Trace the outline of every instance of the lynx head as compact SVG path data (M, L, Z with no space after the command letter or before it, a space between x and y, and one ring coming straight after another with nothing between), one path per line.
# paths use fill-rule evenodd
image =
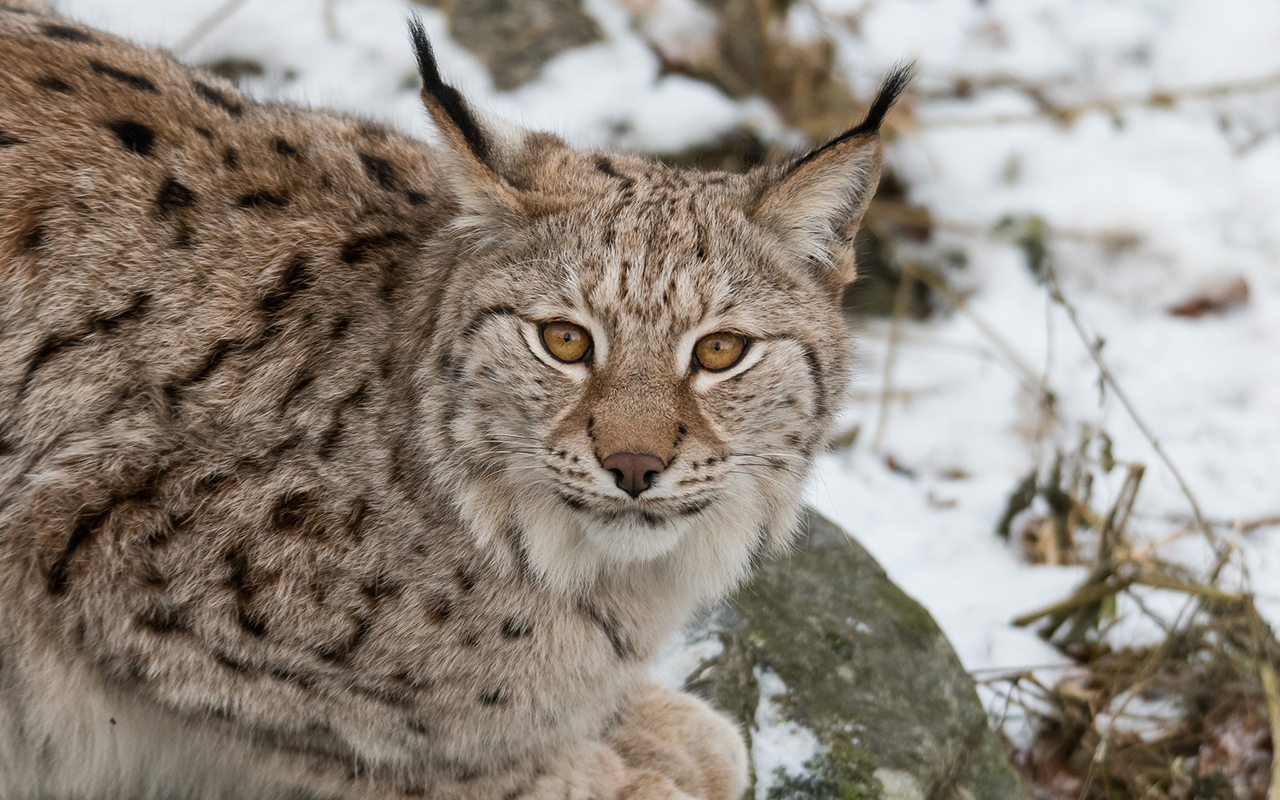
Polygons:
M481 115L441 79L421 26L413 25L426 103L438 130L442 177L460 204L454 231L461 252L443 290L433 335L429 382L447 384L427 410L439 450L449 453L461 513L481 536L514 545L545 583L564 589L579 588L605 573L657 568L672 571L701 600L722 592L743 576L752 556L788 543L812 459L824 444L845 383L850 344L840 307L841 290L853 277L852 238L877 186L881 154L879 123L910 77L902 68L886 81L865 122L789 165L738 175L672 169L632 157L575 151L553 136L523 131Z

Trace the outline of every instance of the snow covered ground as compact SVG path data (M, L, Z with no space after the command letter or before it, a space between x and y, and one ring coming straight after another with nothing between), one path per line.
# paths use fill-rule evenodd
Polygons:
M1041 439L1034 392L971 320L956 313L906 325L879 450L872 452L889 331L884 321L860 323L856 376L844 423L863 429L853 450L822 457L810 502L858 537L902 587L930 609L972 671L1054 664L1060 657L1032 633L1009 625L1014 615L1063 598L1084 573L1080 567L1034 566L992 534L1010 489L1034 465L1046 465L1056 447L1073 448L1083 423L1112 436L1116 458L1146 463L1135 530L1153 539L1183 528L1188 501L1112 391L1099 392L1098 373L1075 331L1030 273L1021 250L990 232L1003 216L1039 215L1049 224L1051 256L1067 297L1078 307L1120 383L1185 477L1208 518L1228 523L1280 514L1280 81L1246 92L1217 92L1213 86L1263 80L1280 74L1280 6L1270 0L810 0L793 4L790 24L797 36L831 34L849 83L865 97L891 64L907 56L919 59L914 128L892 143L887 160L942 225L937 247L964 254L954 279L971 290L968 307L1000 334L1059 398L1057 417ZM249 0L181 56L197 64L229 56L259 60L267 70L246 85L256 95L371 115L425 136L403 21L410 8L423 16L448 76L486 106L526 125L557 131L577 145L671 150L746 123L777 139L786 135L763 102L733 102L708 85L678 76L659 77L656 57L635 32L618 0L586 0L608 36L605 42L565 53L549 63L540 79L512 92L496 93L477 59L447 38L439 12L401 0ZM175 48L223 0L57 0L63 13L144 42ZM1280 526L1233 536L1261 609L1280 626ZM1249 302L1224 314L1188 320L1167 314L1170 304L1241 276L1251 288ZM1116 110L1086 110L1066 125L1041 117L1019 83L1034 82L1058 105L1118 99ZM1167 552L1191 565L1206 565L1209 551L1192 535ZM1201 96L1147 105L1125 99L1189 89ZM662 0L673 21L700 19L688 0ZM1151 607L1173 616L1183 598L1151 590ZM1135 619L1112 634L1138 641L1153 631ZM972 88L965 100L948 96L959 81ZM1120 485L1111 479L1097 488L1105 501Z

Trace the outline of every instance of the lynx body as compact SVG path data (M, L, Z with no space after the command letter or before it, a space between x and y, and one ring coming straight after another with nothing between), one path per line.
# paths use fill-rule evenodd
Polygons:
M745 753L736 730L701 701L646 684L647 663L696 608L724 596L760 557L787 545L804 480L844 387L849 345L838 307L839 288L852 276L849 240L879 176L879 122L903 81L890 82L864 125L787 167L742 176L673 170L630 157L584 152L481 116L438 77L428 44L415 27L426 104L441 135L432 147L361 120L250 101L224 82L102 33L13 4L0 5L0 798L162 797L735 798L745 786ZM697 354L720 340L742 350L734 364L713 371ZM575 361L558 358L549 329L587 347Z

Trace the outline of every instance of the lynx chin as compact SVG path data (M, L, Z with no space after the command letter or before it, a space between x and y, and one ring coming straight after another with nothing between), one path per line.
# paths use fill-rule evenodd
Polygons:
M498 800L737 800L746 785L746 755L738 730L701 700L649 684L647 664L696 609L724 597L758 560L788 545L801 490L844 388L850 347L838 299L854 273L851 240L879 180L881 120L910 77L906 68L891 73L863 123L789 164L738 175L672 169L630 156L572 150L556 137L486 117L441 78L420 23L409 25L438 142L428 145L363 120L252 101L218 78L14 0L0 5L0 798L55 800L402 798Z

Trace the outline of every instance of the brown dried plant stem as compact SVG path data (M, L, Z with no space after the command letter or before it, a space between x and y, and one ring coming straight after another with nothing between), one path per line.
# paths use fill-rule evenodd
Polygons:
M923 129L936 128L975 127L1030 123L1048 119L1063 124L1068 124L1083 114L1092 111L1115 112L1128 108L1146 107L1165 108L1173 106L1184 100L1209 99L1240 94L1270 91L1280 87L1280 72L1269 75L1238 81L1153 91L1146 93L1094 99L1075 104L1055 104L1047 100L1043 88L1028 83L1017 87L1035 99L1040 106L1035 112L998 114L976 117L942 117L917 121L916 126Z
M927 266L917 263L913 269L915 277L928 285L930 289L946 300L955 310L969 319L984 337L988 339L1013 367L1026 386L1031 389L1038 391L1042 390L1042 377L1012 345L1009 341L984 319L968 306L966 299L949 286L945 277ZM1041 396L1041 401L1052 403L1052 394L1045 389L1045 394Z
M226 0L205 17L185 36L173 47L173 53L180 57L184 55L211 32L219 26L237 10L248 1L246 0Z
M1206 521L1195 497L1179 470L1168 456L1160 442L1139 414L1101 355L1101 346L1096 338L1091 338L1082 321L1075 306L1067 300L1058 281L1055 271L1051 265L1046 272L1052 300L1063 308L1094 363L1105 381L1176 481L1191 509L1196 525L1205 535L1222 560L1224 553L1223 546L1216 533ZM1215 576L1220 567L1214 570Z
M1273 665L1264 658L1260 669L1263 686L1266 696L1273 748L1271 776L1267 800L1280 800L1280 681Z
M1280 800L1280 679L1272 662L1268 646L1268 640L1275 641L1270 635L1270 629L1258 611L1252 597L1248 597L1246 610L1252 630L1258 662L1258 669L1266 701L1272 744L1272 761L1267 800Z
M880 453L890 413L890 400L893 393L893 375L901 340L903 323L909 306L915 274L913 266L908 263L903 266L898 286L895 295L887 346L879 405L879 413L871 447L873 453Z

